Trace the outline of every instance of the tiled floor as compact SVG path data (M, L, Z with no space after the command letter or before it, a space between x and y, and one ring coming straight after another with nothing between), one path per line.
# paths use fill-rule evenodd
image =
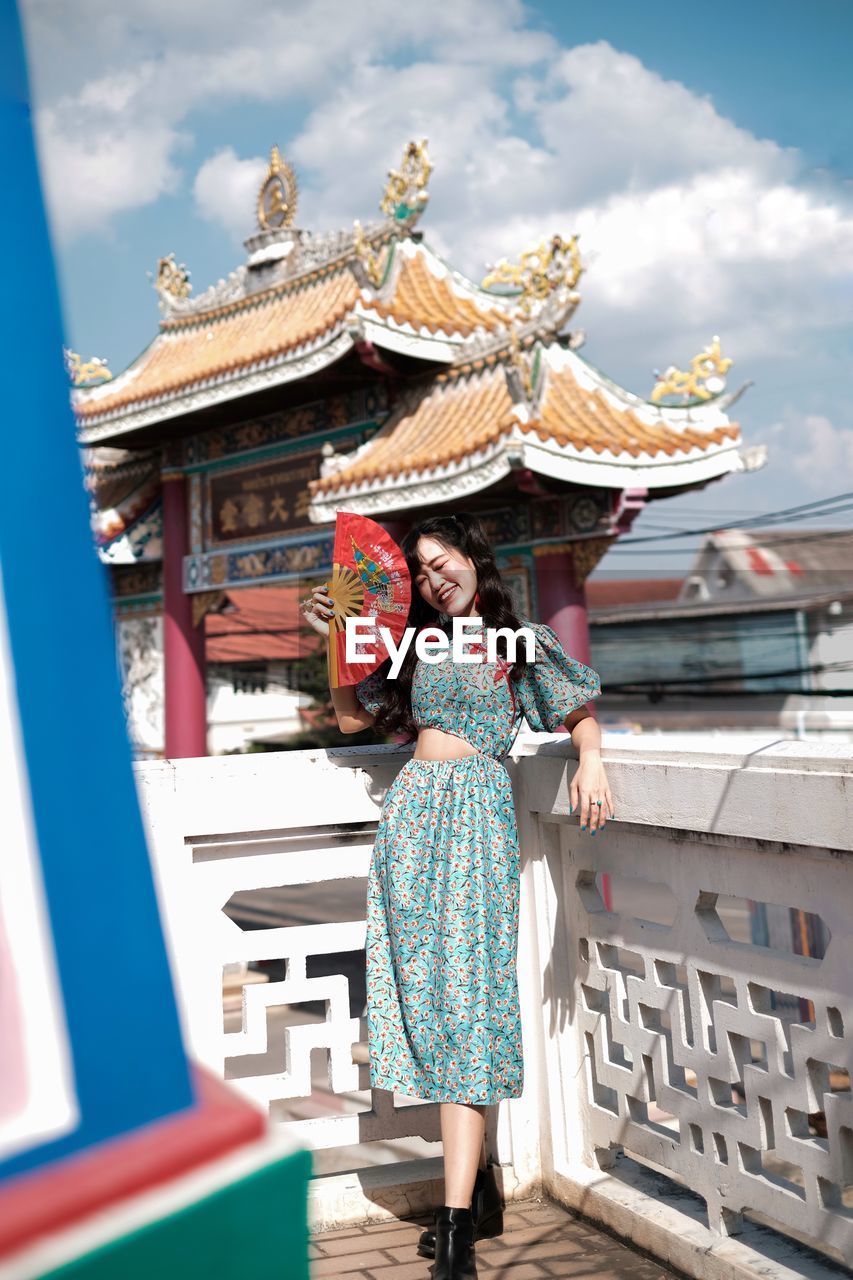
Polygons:
M673 1280L672 1273L549 1202L532 1200L511 1204L504 1213L504 1234L497 1239L481 1241L475 1249L480 1280L540 1280L563 1277L594 1277L598 1280ZM345 1280L430 1280L432 1261L417 1256L415 1246L420 1233L427 1221L416 1222L396 1221L314 1235L312 1246L312 1280L341 1276Z

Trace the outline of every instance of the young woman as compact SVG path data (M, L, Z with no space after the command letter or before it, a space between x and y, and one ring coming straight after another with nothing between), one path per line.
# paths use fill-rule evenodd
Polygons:
M611 797L600 755L600 730L585 704L601 693L596 672L567 656L551 628L517 618L483 526L474 516L462 514L425 519L401 543L414 584L408 626L438 626L450 635L453 618L479 616L486 628L529 626L536 636L536 661L526 662L523 640L510 667L505 640L499 636L497 662L454 663L450 654L435 664L419 661L412 643L396 680L387 678L388 662L359 684L331 691L340 730L347 734L372 726L385 733L401 730L417 742L414 755L403 767L385 796L368 876L366 955L371 1086L439 1102L445 1177L445 1204L436 1211L435 1229L422 1234L418 1253L435 1259L433 1280L470 1280L477 1275L473 1241L502 1231L502 1203L484 1148L485 1107L522 1094L523 1062L516 970L520 857L510 778L503 762L524 716L533 730L552 731L565 724L581 757L569 793L583 829L594 835L612 814ZM332 601L319 586L304 612L319 633L327 634Z

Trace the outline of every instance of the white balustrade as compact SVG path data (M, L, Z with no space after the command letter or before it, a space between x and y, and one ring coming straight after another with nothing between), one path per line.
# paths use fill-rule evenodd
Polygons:
M786 741L757 750L681 750L605 737L605 757L618 817L592 838L568 812L568 784L575 767L568 740L543 735L521 740L512 762L522 848L522 893L518 964L525 1058L525 1093L491 1114L488 1140L510 1197L542 1191L594 1217L693 1276L819 1273L821 1261L806 1257L800 1241L853 1264L853 1110L849 1080L853 1001L853 843L850 820L853 759L847 747ZM439 1203L441 1166L437 1106L369 1089L363 1009L364 885L382 796L409 753L386 747L139 764L137 768L189 1045L197 1057L287 1124L294 1138L314 1149L317 1168L311 1211L318 1228ZM223 979L242 992L237 1014L223 1014ZM785 927L793 918L807 956L785 947ZM776 920L764 935L748 927L751 918Z

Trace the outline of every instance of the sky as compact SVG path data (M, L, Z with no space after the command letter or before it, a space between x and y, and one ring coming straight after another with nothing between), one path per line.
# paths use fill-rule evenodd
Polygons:
M583 357L627 388L647 398L657 369L683 367L717 335L732 362L728 387L753 383L731 411L747 443L768 446L766 467L648 507L636 530L712 525L853 490L853 361L853 143L849 65L853 47L853 2L846 0L720 0L710 8L670 0L536 3L517 0L298 0L255 0L248 9L222 0L21 0L30 64L37 135L64 301L68 343L84 357L103 356L115 374L128 365L158 331L157 299L147 275L170 250L188 266L197 293L242 263L271 144L279 144L301 184L297 225L315 232L375 218L386 175L411 137L428 137L434 170L421 230L441 255L478 282L491 264L553 234L579 233L585 268L573 324L587 334ZM625 549L607 567L663 574L684 570L680 543L662 553Z

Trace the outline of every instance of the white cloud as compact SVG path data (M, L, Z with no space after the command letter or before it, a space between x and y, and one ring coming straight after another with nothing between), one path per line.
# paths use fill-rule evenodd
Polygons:
M86 178L96 187L96 200L76 184L56 201L62 183L50 173L47 181L54 221L63 237L103 225L104 218L147 203L175 186L178 148L189 116L232 103L296 103L303 108L332 94L338 84L353 81L363 66L377 65L381 77L391 59L417 55L432 59L439 79L445 65L458 77L498 79L505 68L523 71L555 50L553 39L524 27L525 12L520 0L455 0L453 5L400 4L395 0L372 0L369 9L337 0L258 0L235 21L233 4L223 0L203 4L198 0L130 0L118 9L106 0L78 0L71 6L56 0L26 0L24 10L40 108L36 117L42 152L50 169L60 168L62 147L83 138L77 149L87 155ZM142 147L146 181L132 181L127 187L113 182L113 156L123 134L134 143L149 131L153 139ZM395 157L399 146L393 111L382 132L394 136Z
M770 140L760 139L718 113L709 97L699 95L680 82L664 79L631 54L616 50L604 40L566 50L543 81L527 90L527 110L536 112L543 142L570 167L571 187L578 204L614 192L639 193L707 171L745 167L771 181L790 176L796 167L797 153Z
M129 123L121 129L117 124L88 135L75 130L55 112L47 111L42 115L39 142L47 199L54 227L62 239L70 239L80 233L106 230L116 214L152 204L165 194L174 192L180 183L180 173L173 162L174 155L188 140L186 135L164 126L146 126Z
M241 160L230 146L212 155L199 169L193 185L193 192L198 214L208 220L217 223L237 239L243 239L251 226L260 186L260 179L264 172L266 161L261 157Z
M853 427L846 427L835 424L826 415L808 413L796 427L789 422L774 425L780 428L778 434L786 447L796 472L812 489L825 492L828 488L837 493L853 484Z
M520 136L508 97L488 68L423 62L398 68L361 65L315 108L289 150L309 179L302 210L313 225L339 225L374 212L384 173L405 137L428 134L436 167L425 231L433 243L460 268L480 279L486 265L556 231L579 232L587 273L580 284L585 300L577 321L614 344L646 346L648 367L688 359L718 331L740 363L797 341L807 329L853 319L853 290L841 291L838 282L853 275L853 214L838 191L813 191L794 183L800 160L796 152L750 134L716 112L711 102L647 69L638 59L601 42L569 50L539 83L524 77L514 85L515 104L531 114L530 136Z

